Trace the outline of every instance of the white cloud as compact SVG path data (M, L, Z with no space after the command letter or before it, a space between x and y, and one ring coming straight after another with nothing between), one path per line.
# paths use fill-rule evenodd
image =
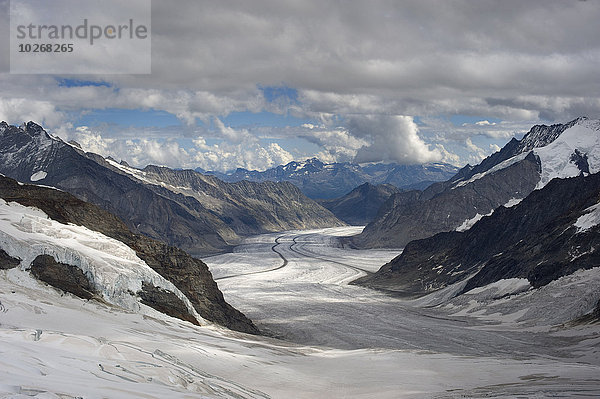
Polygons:
M478 146L473 143L469 136L465 141L466 147L470 153L468 161L471 164L477 164L483 160L488 154L489 156L489 151L482 148Z
M370 143L363 138L353 136L349 131L341 128L331 130L323 129L317 129L314 127L302 137L313 143L317 144L324 149L318 153L318 158L325 162L337 162L352 161L360 148L366 146Z
M370 144L361 147L356 154L355 161L359 163L386 161L391 161L403 164L411 164L438 161L442 158L442 154L436 149L432 149L418 136L418 126L414 123L413 118L408 116L362 115L349 118L348 123L348 130L351 135L368 140Z
M65 125L52 132L67 141L73 140L79 143L83 150L96 153L106 157L110 156L117 160L124 160L133 166L144 167L150 164L166 166L176 168L195 168L200 167L206 170L227 171L242 167L248 169L264 170L275 166L293 161L293 156L278 144L273 142L262 144L254 137L246 133L236 134L235 130L223 125L218 129L225 130L236 142L223 141L210 145L204 137L197 137L190 141L189 145L184 145L174 139L126 138L114 138L104 137L102 132L83 126L75 127Z
M40 100L33 100L25 98L4 98L0 97L0 120L15 124L19 124L33 120L43 124L48 127L57 127L63 120L65 116L63 113L58 111L52 102Z
M459 155L453 153L448 151L442 144L436 144L435 147L440 153L441 155L441 161L453 165L457 166L462 167L464 163Z
M256 141L257 139L249 133L247 129L241 129L237 130L233 128L224 125L224 123L218 118L214 118L215 126L220 135L228 141L232 143L240 143L246 141Z
M196 167L200 167L206 170L212 170L224 172L237 169L239 167L250 170L264 170L279 165L291 162L293 159L292 155L276 143L270 143L264 147L257 142L237 144L222 143L217 145L207 146L203 138L195 141L198 150L190 161Z

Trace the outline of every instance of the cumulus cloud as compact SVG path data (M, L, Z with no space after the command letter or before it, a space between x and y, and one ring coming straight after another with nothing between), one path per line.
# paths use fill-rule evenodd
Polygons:
M478 146L473 143L470 137L468 137L465 141L466 146L467 148L470 152L469 163L473 164L477 164L487 156L489 151L487 151L484 149Z
M197 168L225 172L241 167L252 170L264 170L282 164L288 163L293 160L293 156L278 144L274 142L264 144L247 132L239 133L221 123L219 130L225 129L235 142L224 141L208 144L206 138L199 136L190 140L171 138L159 139L143 137L133 138L120 138L108 137L102 132L86 126L74 127L70 125L64 125L52 132L66 141L76 141L84 151L93 152L106 157L110 156L117 160L124 160L133 166L144 167L151 164L179 168Z
M53 103L49 101L39 100L35 100L24 98L4 98L0 97L0 120L18 124L30 121L37 121L51 128L57 127L62 123L65 116L62 112L58 111Z
M475 122L475 125L481 126L485 126L496 125L496 123L492 123L487 120L483 120L481 121ZM468 124L463 124L463 126L466 126Z
M464 163L460 156L449 151L441 144L435 144L435 146L436 150L440 152L441 156L441 161L452 165L458 166L462 166L465 164Z
M352 161L360 148L368 146L369 142L363 138L354 136L347 130L340 128L330 130L326 129L319 129L315 126L311 126L309 132L303 136L308 141L319 145L325 149L318 153L318 158L325 162L343 162Z
M279 165L288 163L293 160L293 156L288 152L276 143L270 143L266 145L262 145L256 142L237 144L226 143L211 145L206 145L206 140L202 138L197 138L194 142L198 150L193 157L189 161L195 165L207 170L226 172L240 168L251 170L264 170Z
M363 115L350 117L347 125L349 132L352 136L368 140L370 144L361 147L356 154L354 161L360 163L384 161L391 161L406 164L424 163L441 160L442 154L436 149L432 149L418 136L418 127L414 122L412 117L404 116L370 115Z
M228 141L234 143L241 143L245 141L255 141L258 139L249 133L247 129L235 129L231 127L225 126L223 122L218 118L214 118L214 121L216 128L220 135Z

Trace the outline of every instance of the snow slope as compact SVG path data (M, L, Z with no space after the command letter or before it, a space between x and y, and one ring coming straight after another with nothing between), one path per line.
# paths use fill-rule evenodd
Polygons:
M581 119L577 124L566 130L555 140L546 146L537 148L532 151L540 158L542 169L541 179L536 188L541 188L554 178L564 178L577 176L580 172L576 165L571 161L571 156L576 149L581 153L587 155L590 173L596 173L600 171L600 120Z
M136 255L134 251L123 243L81 226L66 225L50 219L39 209L26 207L14 202L8 203L0 198L0 247L12 257L21 260L21 269L26 270L38 255L45 254L53 256L57 261L80 268L103 298L110 303L132 311L140 311L139 299L131 294L142 290L142 282L148 282L157 287L163 288L176 294L186 305L188 309L198 320L202 320L186 297L171 283L158 274Z
M515 327L522 329L533 328L538 331L555 329L555 326L571 321L594 310L599 300L598 295L600 288L600 267L587 270L580 270L570 275L562 277L538 289L532 289L526 279L511 279L501 280L483 287L476 288L449 301L444 307L455 316L468 316L499 325L498 328Z
M600 203L592 206L585 210L583 215L578 218L574 224L578 228L578 232L584 232L597 225L600 224Z

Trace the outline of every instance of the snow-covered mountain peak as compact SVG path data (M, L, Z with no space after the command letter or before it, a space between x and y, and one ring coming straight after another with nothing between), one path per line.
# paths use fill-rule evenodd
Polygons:
M542 172L540 181L537 188L541 188L554 178L562 178L573 177L583 173L596 173L600 171L600 120L584 118L578 118L570 127L566 129L554 140L549 144L535 149L534 154L540 158Z
M580 117L577 124L588 128L589 129L593 130L600 131L600 119L592 119L585 117Z
M538 157L541 163L542 176L537 188L544 187L552 178L564 178L576 176L582 173L595 173L598 169L598 157L593 155L600 152L600 120L580 117L565 124L545 125L536 125L520 140L513 139L500 151L487 158L478 165L471 168L467 164L453 179L455 183L451 188L462 186L504 169L526 158L531 152Z
M543 147L551 143L555 140L566 130L588 119L584 117L581 117L565 124L557 124L548 126L546 125L535 125L523 138L519 143L518 152L526 152L539 147Z

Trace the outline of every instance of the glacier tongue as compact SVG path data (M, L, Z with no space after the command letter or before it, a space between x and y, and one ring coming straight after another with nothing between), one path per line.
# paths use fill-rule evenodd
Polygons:
M120 307L137 312L141 310L139 299L134 295L142 289L142 282L148 282L155 286L172 292L183 301L191 314L202 323L204 320L198 315L190 302L180 290L153 270L130 248L121 242L81 226L63 224L48 218L46 214L39 209L26 207L14 202L8 203L0 198L0 247L12 257L21 259L21 269L26 271L37 256L42 254L51 255L59 262L78 267L82 270L96 290L101 293L104 300Z

